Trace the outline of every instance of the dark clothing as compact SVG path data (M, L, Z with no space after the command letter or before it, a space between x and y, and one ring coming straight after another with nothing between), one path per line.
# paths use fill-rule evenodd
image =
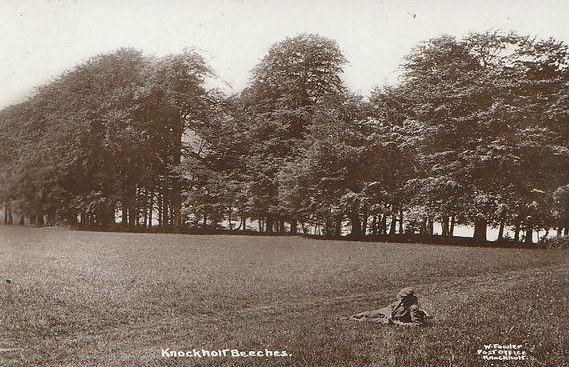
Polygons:
M397 321L403 323L415 324L420 325L425 321L426 317L426 313L417 306L419 305L413 305L408 308L402 308L392 313L392 320Z
M349 319L357 321L385 324L393 323L394 324L416 326L421 325L430 317L424 310L420 309L417 303L417 299L414 295L413 289L405 288L397 296L396 301L390 305L380 309L371 311L364 312L352 315Z

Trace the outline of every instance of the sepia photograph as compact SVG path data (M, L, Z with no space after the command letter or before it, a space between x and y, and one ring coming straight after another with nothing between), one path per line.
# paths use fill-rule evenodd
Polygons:
M0 0L0 367L150 367L173 366L210 367L560 367L569 365L569 32L569 0Z

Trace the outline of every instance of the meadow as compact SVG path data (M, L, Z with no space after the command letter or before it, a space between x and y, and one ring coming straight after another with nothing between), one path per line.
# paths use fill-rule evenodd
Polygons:
M316 240L297 237L107 233L0 225L0 366L389 366L490 366L476 352L486 344L520 344L529 355L529 360L498 363L519 366L552 366L569 364L569 315L567 311L569 256L564 250L497 248ZM420 304L436 318L431 326L415 328L363 324L341 320L354 313L378 308L391 302L397 290L410 285L418 292ZM160 353L164 350L223 349L288 351L289 357L164 358Z

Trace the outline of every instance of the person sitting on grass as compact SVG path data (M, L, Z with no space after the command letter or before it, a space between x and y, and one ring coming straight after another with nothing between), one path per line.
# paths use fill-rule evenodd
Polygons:
M371 311L364 312L352 315L349 320L364 322L370 322L384 324L393 324L405 326L417 326L424 325L431 317L427 312L419 308L418 304L418 300L414 293L413 289L409 288L404 288L397 294L395 302L390 305L380 309Z

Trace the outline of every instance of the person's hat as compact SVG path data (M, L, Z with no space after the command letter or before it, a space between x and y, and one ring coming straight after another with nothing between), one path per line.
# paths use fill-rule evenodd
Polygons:
M403 299L414 295L414 291L412 288L408 287L403 289L397 294L397 298L399 299Z

